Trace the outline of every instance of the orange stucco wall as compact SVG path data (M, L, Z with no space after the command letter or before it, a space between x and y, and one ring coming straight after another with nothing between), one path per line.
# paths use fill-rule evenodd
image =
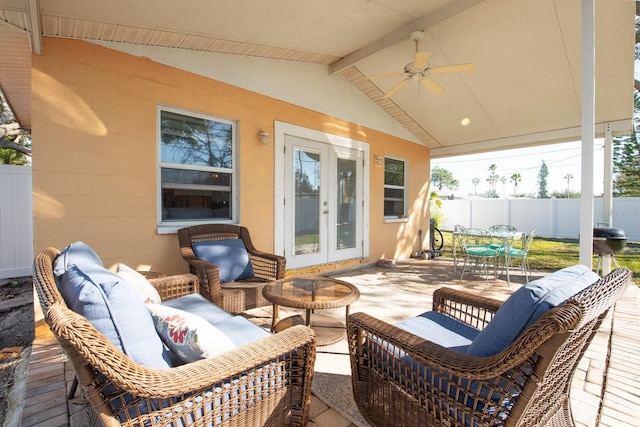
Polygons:
M34 251L50 246L61 248L76 240L82 240L94 247L108 267L119 261L138 268L149 267L170 274L188 271L180 256L176 234L162 235L157 233L156 108L160 104L216 115L238 121L240 164L240 220L250 230L255 244L260 250L273 251L274 233L274 144L263 145L257 141L256 133L263 129L274 135L274 121L280 121L356 139L370 144L371 155L404 157L409 160L409 199L411 203L408 223L383 223L383 168L370 161L370 255L369 260L358 260L343 266L376 261L379 257L396 258L408 257L417 246L417 228L428 228L427 211L429 156L428 149L398 138L236 87L174 68L81 41L45 38L43 56L33 56L32 80Z

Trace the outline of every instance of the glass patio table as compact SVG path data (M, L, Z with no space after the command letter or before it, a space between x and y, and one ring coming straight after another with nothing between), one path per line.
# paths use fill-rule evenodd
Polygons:
M305 325L310 326L316 333L317 345L327 345L338 341L344 337L346 331L344 322L329 316L323 316L315 314L312 322L311 313L316 310L346 307L346 316L349 315L350 304L358 300L360 295L359 291L354 285L341 280L329 277L289 277L272 282L263 288L263 296L273 304L273 315L271 329L275 331L280 306L302 309L306 310L305 317Z

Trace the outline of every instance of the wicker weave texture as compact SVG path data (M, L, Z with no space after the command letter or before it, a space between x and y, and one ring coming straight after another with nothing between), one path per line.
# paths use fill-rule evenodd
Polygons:
M270 282L284 277L286 266L286 259L281 256L260 251L255 248L252 242L249 231L246 227L229 224L203 224L183 228L178 231L179 244L182 256L189 264L190 272L199 277L201 284L201 292L206 296L228 312L236 314L249 309L271 305L262 295L262 288ZM191 245L197 242L228 239L241 239L244 244L254 271L254 277L240 281L220 283L219 267L196 257Z
M375 426L418 426L431 425L470 426L573 426L568 396L571 379L580 359L610 307L621 297L631 280L631 271L619 268L563 304L546 312L535 324L520 334L512 344L499 354L488 357L474 357L447 349L362 313L353 314L346 320L354 397L364 417ZM433 309L475 327L483 328L500 306L501 302L451 289L440 289L434 295Z
M308 420L313 370L315 359L315 334L306 326L296 326L253 343L236 349L212 359L206 359L165 370L150 369L137 364L119 350L85 319L67 308L56 287L52 271L53 262L59 251L50 247L37 255L34 264L34 283L48 324L73 364L79 382L103 424L108 426L163 425L269 426L305 426ZM181 291L198 291L198 277L188 274L181 276L153 279L152 284L160 286L162 296L179 296ZM170 290L172 282L177 290Z

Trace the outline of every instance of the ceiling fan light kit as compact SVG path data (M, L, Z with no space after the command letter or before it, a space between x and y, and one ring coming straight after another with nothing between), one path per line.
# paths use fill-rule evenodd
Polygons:
M419 81L422 86L433 95L440 95L444 92L444 88L430 76L434 75L439 75L472 71L476 70L476 64L472 63L457 64L434 67L429 66L430 53L419 51L419 42L423 39L424 35L423 31L418 30L411 33L411 37L415 44L415 56L413 61L405 65L402 73L394 73L370 76L369 79L388 77L406 77L383 95L383 99L389 98L411 81Z

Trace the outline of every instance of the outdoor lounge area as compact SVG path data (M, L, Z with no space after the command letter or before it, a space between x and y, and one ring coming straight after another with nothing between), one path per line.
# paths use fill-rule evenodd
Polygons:
M495 216L479 211L487 224L460 218L454 223L476 228L506 223L531 236L579 238L581 274L590 273L592 225L621 226L620 216L638 221L637 209L614 204L614 145L637 130L633 51L640 3L628 1L542 0L535 2L504 0L368 0L323 2L223 0L182 3L165 0L122 2L0 0L0 50L7 59L0 64L3 143L13 165L0 165L0 278L21 278L7 286L39 293L34 344L3 345L19 355L21 381L11 393L12 426L93 425L97 419L106 426L267 425L319 426L426 425L511 427L536 424L597 426L634 425L639 411L639 296L626 268L596 281L592 275L542 312L537 320L503 328L516 334L490 353L470 353L477 343L496 344L489 331L505 300L579 261L527 266L526 238L517 253L504 233L489 259L466 244L460 258L418 259L427 243L438 184L432 177L437 159L581 141L580 178L580 206L566 215L545 215L546 181L535 198L519 197L515 179L513 204L503 188L505 207ZM3 338L34 332L34 320L14 321L12 304L2 299ZM218 241L242 253L240 270L229 277L215 260ZM86 242L94 252L84 270L58 256L72 242ZM129 280L113 279L127 273L148 292L139 302ZM403 330L397 325L424 319L438 326ZM434 329L455 340L438 340L429 335ZM32 315L30 294L19 310ZM530 224L516 210L536 213ZM603 160L591 155L604 143ZM508 264L521 260L522 274ZM552 213L561 213L553 196Z
M619 425L633 425L640 406L635 386L640 369L639 338L635 332L640 325L640 296L637 286L632 285L606 318L578 367L571 388L571 406L576 426ZM363 312L390 323L396 323L431 309L433 292L440 287L470 291L476 295L504 300L525 282L525 277L517 273L513 274L511 287L503 280L490 279L488 287L483 276L470 275L461 281L458 274L452 274L452 259L439 258L428 260L411 260L400 262L393 268L374 266L333 275L356 286L360 292L360 299L352 304L352 313ZM40 327L37 332L29 372L23 420L23 426L49 425L86 425L87 415L79 392L68 403L66 397L73 382L73 369L54 339ZM335 344L317 347L309 426L367 426L366 422L353 403L347 343L345 339ZM269 328L271 321L271 309L266 307L247 311L244 315L255 323ZM343 309L322 311L339 318L345 318ZM547 274L534 271L532 280L539 278Z

